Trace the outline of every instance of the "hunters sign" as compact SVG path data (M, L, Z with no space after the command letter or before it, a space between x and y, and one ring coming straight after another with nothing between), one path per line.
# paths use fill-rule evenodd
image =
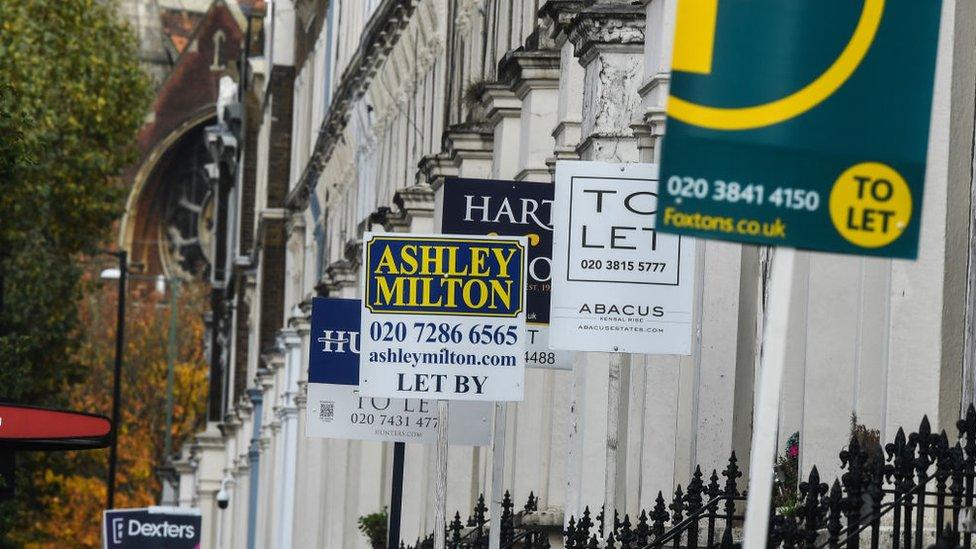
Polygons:
M819 0L679 0L667 124L662 156L662 192L658 220L662 232L844 253L909 258L917 255L941 6L941 0L854 0L830 2Z
M551 345L554 349L662 354L689 354L691 349L692 297L695 251L694 239L657 233L658 199L657 165L647 164L613 164L597 162L558 162L556 168L551 316Z
M312 304L306 433L310 437L319 437L398 442L432 443L436 441L437 405L431 400L365 397L359 394L361 301L354 299L314 298ZM483 445L490 442L490 404L474 402L455 402L450 406L449 439L451 444Z
M364 235L363 258L365 283L361 325L362 335L360 390L365 396L496 401L517 401L523 399L526 300L527 242L525 237L472 237L437 235L368 234Z

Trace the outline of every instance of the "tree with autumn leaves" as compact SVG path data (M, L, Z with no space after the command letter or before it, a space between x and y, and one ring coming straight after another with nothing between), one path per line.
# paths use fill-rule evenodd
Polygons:
M123 374L116 507L140 507L157 504L161 488L156 467L165 461L163 454L166 416L167 340L171 311L168 299L153 292L152 285L136 284L131 288L127 308ZM106 494L107 451L24 454L31 461L29 485L39 491L38 508L24 511L21 521L9 535L14 544L59 547L100 547L100 525ZM80 327L77 358L87 373L84 380L68 389L67 402L71 409L109 413L111 406L115 327L116 285L92 283L79 308ZM203 314L206 308L206 287L182 284L177 309L177 349L174 371L173 447L177 449L201 426L205 413L207 386L207 370L201 342L204 338Z
M95 251L111 242L113 225L122 213L127 189L121 172L136 159L135 136L147 113L152 92L150 81L139 65L136 36L119 20L113 0L0 0L0 400L109 414L115 289L98 281ZM99 545L100 512L104 503L107 451L18 454L16 497L0 504L0 547L70 547ZM169 313L156 296L135 286L129 296L120 450L118 505L145 505L156 501L160 487L153 468L161 461L165 395L165 343ZM200 290L188 287L180 304L180 350L177 365L175 443L191 432L205 401Z

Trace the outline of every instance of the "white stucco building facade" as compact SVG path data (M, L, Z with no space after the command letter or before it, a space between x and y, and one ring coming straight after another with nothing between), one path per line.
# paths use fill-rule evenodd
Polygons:
M238 184L255 189L253 206L231 203L235 228L255 234L251 249L234 244L227 261L241 273L227 299L238 304L224 345L227 364L223 416L211 420L181 461L180 503L202 508L208 547L246 547L250 527L257 547L370 547L357 528L358 517L379 511L390 502L392 444L304 437L310 301L313 296L360 297L360 250L363 231L432 232L438 228L437 194L446 176L551 182L556 159L657 163L664 129L676 0L270 0L264 18L264 54L250 58L244 124L254 141L243 144L240 162L254 161L253 181L240 169ZM779 438L801 432L801 469L817 466L830 479L839 468L837 454L850 437L850 415L888 440L898 427L914 428L926 413L936 429L949 429L974 397L974 334L973 143L976 66L976 5L966 0L944 0L919 260L913 262L800 252L797 257ZM770 256L770 249L700 240L697 255L692 356L631 355L622 362L617 432L608 434L609 355L576 352L572 371L526 370L525 401L508 406L504 486L520 507L532 492L545 521L555 525L603 504L607 479L617 484L615 509L634 515L653 506L655 497L687 482L695 467L722 469L732 450L747 464ZM402 536L409 543L433 531L433 447L407 445ZM466 516L492 484L489 448L457 446L449 452L448 514ZM616 471L605 475L608 440L617 444ZM280 256L260 242L280 230ZM231 500L220 510L214 498L223 480ZM261 269L280 260L281 277ZM280 197L273 186L288 170ZM265 307L273 292L281 306ZM262 342L262 328L274 333Z

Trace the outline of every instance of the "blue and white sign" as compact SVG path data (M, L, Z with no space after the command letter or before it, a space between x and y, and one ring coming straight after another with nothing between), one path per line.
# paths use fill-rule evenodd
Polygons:
M201 545L201 528L202 520L199 510L190 508L162 507L151 507L147 508L106 510L103 514L103 548L111 549L199 549Z
M306 435L312 437L401 442L434 443L436 439L437 411L436 402L422 399L376 398L361 396L359 390L361 301L353 299L313 298L312 310ZM489 443L491 405L478 403L452 403L450 407L449 443L464 445L483 445Z
M524 236L528 238L528 253L526 315L526 344L525 365L529 368L572 370L573 353L569 351L550 350L549 345L549 324L551 283L553 185L549 183L471 179L446 178L443 188L441 228L444 233L458 234Z

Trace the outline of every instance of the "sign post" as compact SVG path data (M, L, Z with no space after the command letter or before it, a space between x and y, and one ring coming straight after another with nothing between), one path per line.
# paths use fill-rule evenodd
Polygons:
M402 235L365 233L363 266L366 270L362 317L363 338L359 384L363 396L394 398L429 398L443 400L496 401L517 401L523 398L525 339L525 284L527 264L527 243L525 237L469 237L438 235Z
M770 289L762 342L759 378L756 398L750 459L749 500L746 511L743 547L765 547L773 487L774 468L779 420L779 406L787 353L786 343L790 301L792 293L794 260L795 252L792 248L782 247L773 251L773 261L770 276Z
M491 499L489 505L489 515L492 524L489 530L489 549L500 549L500 519L502 511L504 480L507 415L507 403L495 403L494 418L494 430L491 449L492 469Z
M391 496L388 531L388 549L399 549L402 505L404 464L405 454L405 443L401 442L394 442L394 448L391 487Z
M556 170L553 249L552 262L551 347L555 349L607 352L609 364L604 517L602 536L606 539L613 528L617 495L619 404L624 353L673 354L686 355L691 353L695 242L691 238L658 234L656 226L658 207L658 167L651 164L616 164L597 162L557 162Z
M662 153L659 227L662 232L782 247L774 255L755 406L744 548L757 549L766 546L794 259L794 248L874 256L913 259L917 257L941 6L941 1L873 0L831 4L810 0L785 3L779 0L724 0L708 2L679 1L667 126Z
M527 337L525 359L526 368L571 370L573 353L551 349L549 343L549 325L551 282L553 185L546 183L492 180L447 178L444 184L444 194L441 219L443 232L455 234L527 236L529 245L527 296ZM492 471L492 483L489 510L489 517L500 517L502 510L507 414L507 403L495 403L494 432L491 449ZM489 549L498 549L500 545L500 528L491 528L489 532Z
M361 301L352 299L314 298L312 305L312 339L310 347L307 420L306 435L312 437L319 437L401 443L412 442L434 444L437 436L437 410L435 401L415 398L369 398L359 392L360 350L361 345L360 324ZM458 401L455 405L455 414L459 420L450 433L451 444L482 445L487 443L491 435L488 419L490 404Z
M446 509L448 462L448 424L449 420L448 409L448 402L444 400L438 400L437 405L438 416L437 439L435 458L434 498L435 502L434 511L434 549L446 549L446 537L447 513Z
M422 399L386 398L367 398L359 393L361 301L352 299L314 298L312 305L312 338L309 361L307 436L316 437L394 442L388 532L388 548L399 549L405 450L405 442L438 443L439 408L435 402ZM490 403L458 402L454 406L457 420L448 428L449 443L468 445L486 445L491 435L488 419Z
M528 248L526 237L364 234L363 263L366 272L361 324L363 339L359 382L363 396L395 398L424 396L437 399L437 446L434 471L435 516L434 533L435 548L444 548L446 520L447 456L448 408L448 400L499 402L522 400L524 392L526 292Z
M491 180L447 178L444 183L441 227L443 232L451 234L526 236L528 240L527 298L526 305L527 336L525 362L527 368L572 370L573 352L552 350L549 344L550 303L552 280L551 274L553 233L552 218L555 187L549 183Z
M617 456L619 421L619 402L621 387L621 373L623 358L623 353L609 353L608 401L607 408L608 415L607 426L604 513L601 536L606 540L613 531L617 497L617 488L616 483L618 464Z

